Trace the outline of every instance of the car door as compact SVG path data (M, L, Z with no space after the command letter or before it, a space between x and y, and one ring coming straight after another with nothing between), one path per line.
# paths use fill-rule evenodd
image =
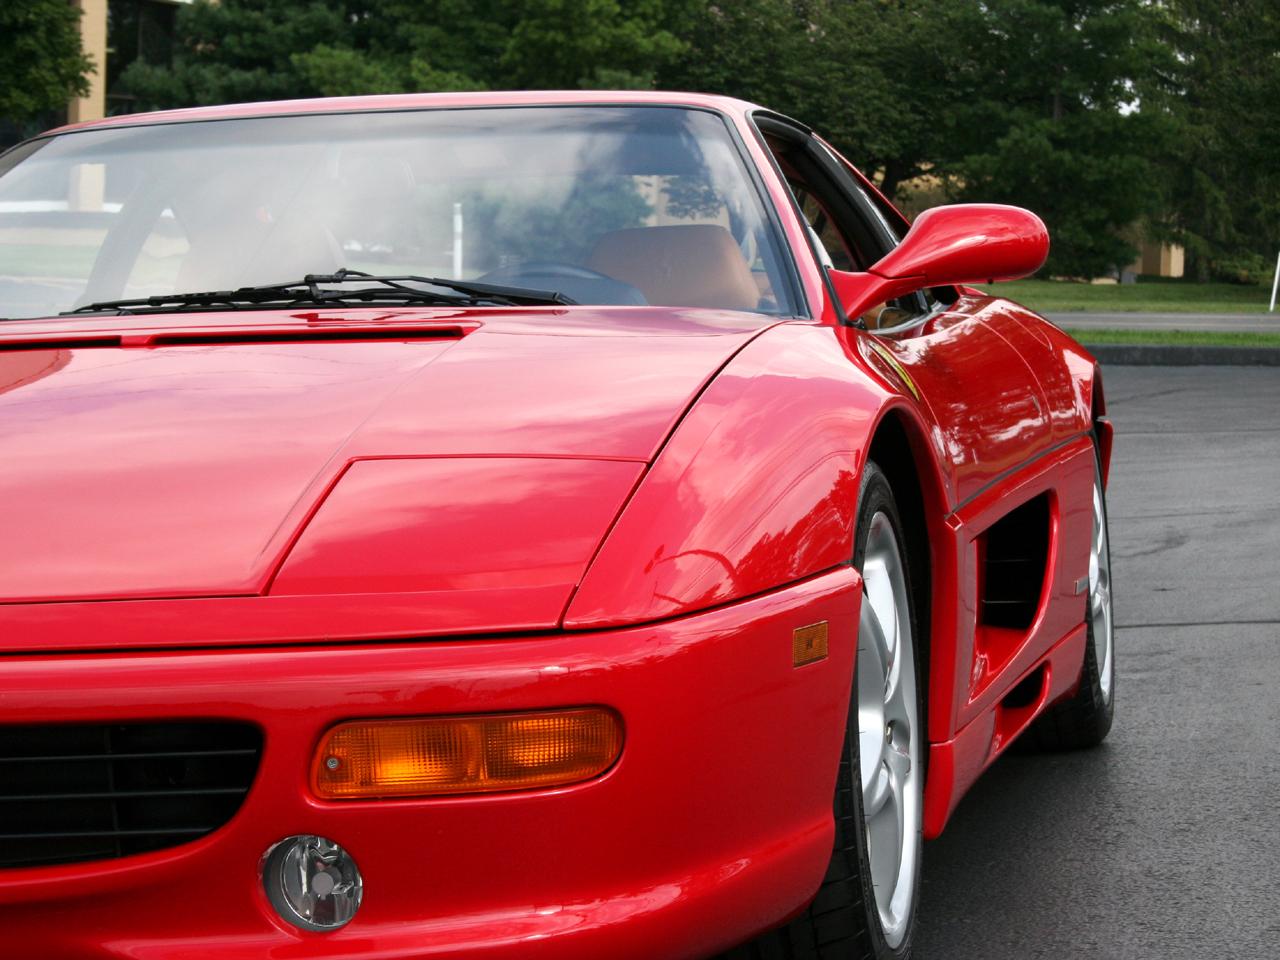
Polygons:
M954 507L966 503L999 478L1016 470L1049 444L1050 430L1042 388L1013 341L1026 332L998 300L970 291L948 288L914 294L870 308L859 319L870 336L847 334L851 348L859 350L890 382L901 383L914 395L936 425L934 441L949 479ZM868 269L898 242L904 227L891 221L892 210L881 210L847 165L817 138L779 123L761 125L764 139L792 193L797 211L809 226L814 255L827 268L857 271Z
M1040 615L1061 591L1061 566L1051 554L1064 550L1062 538L1052 536L1055 497L1052 482L1036 474L1054 442L1045 393L1020 348L1025 332L1009 303L968 288L939 288L876 305L835 332L874 369L913 398L931 427L930 438L949 490L948 532L933 545L951 554L954 590L936 610L933 653L937 675L954 677L954 687L931 690L930 736L944 739L989 710L1061 636L1059 618ZM856 174L819 140L765 136L809 229L814 255L828 268L865 271L888 252L906 232L905 222L864 187ZM1018 725L1034 712L1034 702L1022 713L1011 713L1008 723ZM1010 734L1003 726L992 733L993 741Z

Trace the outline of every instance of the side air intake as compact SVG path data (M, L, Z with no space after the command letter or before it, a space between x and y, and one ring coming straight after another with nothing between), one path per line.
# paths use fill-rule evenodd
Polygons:
M979 540L982 573L980 623L989 626L1021 630L1030 629L1040 606L1045 583L1050 529L1049 495L1045 493L1034 498L997 521Z

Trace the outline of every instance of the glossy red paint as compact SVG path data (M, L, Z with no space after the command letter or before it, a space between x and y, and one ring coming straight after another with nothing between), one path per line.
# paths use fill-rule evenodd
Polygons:
M526 625L548 629L557 625L572 589L578 583L599 542L640 475L642 464L628 461L479 457L357 461L348 469L308 525L269 589L270 595L427 594L420 602L472 607L482 616L500 608L507 621L495 626Z
M949 817L967 790L994 760L1049 704L1074 691L1079 681L1080 667L1085 649L1085 630L1082 625L1062 639L1029 671L1012 679L1011 686L1037 671L1043 671L1041 691L1036 700L1027 707L1016 711L1006 711L999 705L985 712L974 721L958 730L952 738L931 744L929 757L930 773L926 786L923 830L926 838L935 838L941 834Z
M1033 273L1044 264L1049 248L1049 236L1044 224L1034 213L1018 207L996 204L958 204L931 208L920 214L900 244L873 266L873 271L888 279L922 278L927 286L964 284L986 277L989 282L1018 279Z
M920 215L900 243L878 262L862 273L831 270L829 274L848 316L857 317L869 307L926 288L975 282L1018 279L1032 274L1042 266L1049 252L1049 235L1042 221L1032 212L1016 207L993 204L959 204L932 208Z
M831 841L830 799L849 693L852 645L833 646L829 659L796 670L791 663L790 635L796 626L827 619L836 635L855 632L861 581L846 567L821 578L696 616L621 631L437 643L5 658L0 666L5 722L228 716L247 717L265 728L267 747L258 780L240 813L221 831L190 845L116 861L0 872L0 916L9 952L20 957L221 958L381 957L636 958L706 956L787 915L811 895L825 867ZM615 708L626 720L626 741L620 762L599 780L563 789L478 797L326 803L308 796L306 766L323 731L342 719L528 709L600 703ZM366 898L357 922L331 935L306 934L275 920L255 875L259 856L281 837L309 830L332 836L354 854L365 876ZM318 617L309 628L322 637L328 625Z
M195 717L245 717L266 730L264 763L244 808L226 827L193 844L121 860L0 872L0 917L18 956L210 957L699 957L728 946L800 909L821 880L832 842L831 798L851 686L861 585L850 565L858 472L890 420L909 440L930 549L927 835L936 836L966 788L1038 713L1077 684L1085 639L1075 582L1086 565L1093 429L1106 467L1111 441L1094 358L1035 314L971 289L909 332L873 334L844 325L788 195L751 123L752 104L698 95L536 92L383 97L221 107L102 121L102 127L319 111L565 103L676 103L719 112L736 128L791 249L810 319L671 308L614 307L339 310L21 321L0 328L0 487L17 550L0 555L0 723ZM323 804L306 791L307 764L323 730L338 720L584 705L608 705L623 717L627 741L619 764L596 781L559 790L449 799ZM313 830L351 849L366 875L366 903L352 925L328 935L305 934L274 919L257 879L258 856L281 836ZM1050 559L1041 611L1028 631L998 635L978 623L978 539L1004 512L1043 493L1052 505ZM918 223L929 261L975 280L1016 273L1044 252L1031 221L1001 212L967 238ZM797 669L791 665L791 631L821 619L830 622L830 657ZM923 286L942 278L903 264L911 248L881 260L881 279ZM1033 702L1005 705L1005 695L1027 676L1040 683ZM174 335L216 335L218 343L164 345ZM343 331L346 343L306 339L320 331ZM290 342L246 341L274 330Z
M1049 442L1051 436L1043 391L1035 374L1004 335L1007 319L998 299L962 297L905 338L859 336L858 347L865 359L905 393L917 392L927 413L935 461L945 477L950 499L947 512L1018 467Z
M981 771L1049 704L1075 687L1083 638L1071 639L1084 611L1073 586L1087 570L1092 451L1087 412L1079 407L1079 388L1049 393L1021 347L1029 324L1050 325L1008 302L985 296L962 295L955 303L904 338L844 334L871 367L909 396L920 394L931 450L920 476L927 477L930 461L941 469L946 502L937 505L939 522L930 525L933 584L929 705L930 773L926 785L925 836L937 836L960 797ZM1048 587L1035 622L1028 631L1003 633L978 626L978 539L1004 513L1047 491L1054 505ZM1030 672L1056 658L1057 667L1046 694L1018 718L1015 729L998 725L1002 697Z
M889 391L851 366L830 328L794 324L775 328L749 345L723 370L676 432L633 497L583 581L564 620L567 628L588 628L662 619L769 590L780 579L787 583L852 561L852 512L859 473L870 439L875 412L891 398Z
M717 367L767 325L758 317L699 311L618 308L564 313L560 311L354 311L342 314L217 314L107 321L101 317L9 322L0 331L0 432L0 500L6 504L8 534L25 549L0 553L0 600L14 602L259 595L319 499L351 461L373 457L485 455L591 457L641 461L651 458L679 415ZM262 342L235 343L235 337L270 329L282 335L348 329L384 334L401 328L428 329L433 321L448 335L437 339ZM151 346L156 337L177 335L227 338L216 345ZM110 336L101 346L57 346Z
M0 396L0 501L6 505L8 535L24 549L0 552L0 580L4 601L255 594L269 566L273 535L342 444L397 386L455 344L451 341L400 343L379 342L311 345L69 349L67 363ZM53 356L52 350L0 354L0 364ZM339 350L344 363L332 362Z

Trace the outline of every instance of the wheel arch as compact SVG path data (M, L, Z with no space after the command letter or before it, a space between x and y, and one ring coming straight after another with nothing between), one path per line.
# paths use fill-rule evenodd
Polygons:
M942 481L928 438L927 428L914 411L899 403L887 405L875 426L867 450L867 458L875 462L886 475L898 505L911 566L912 590L916 603L925 730L930 733L932 690L935 679L944 684L950 682L946 676L949 660L934 653L946 650L946 641L934 643L949 621L947 605L956 595L947 585L956 579L953 559L943 548L947 541L944 521L949 509Z
M1114 429L1108 416L1101 366L1095 362L1093 370L1090 398L1089 419L1097 442L1101 473L1104 487L1109 484L1109 473L1114 436Z

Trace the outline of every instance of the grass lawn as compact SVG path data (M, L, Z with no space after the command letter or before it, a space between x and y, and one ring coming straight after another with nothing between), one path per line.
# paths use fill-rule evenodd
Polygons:
M981 286L982 289L1023 304L1040 313L1083 312L1163 312L1243 313L1266 312L1270 297L1270 287L1216 283L1200 284L1178 280L1156 280L1152 279L1126 285L1092 284L1045 280L1025 280Z
M1084 344L1158 344L1280 348L1280 333L1154 330L1078 329L1067 328L1067 332Z
M98 252L97 245L74 245L50 244L11 245L0 242L0 275L17 278L30 277L51 277L83 279L88 277Z

